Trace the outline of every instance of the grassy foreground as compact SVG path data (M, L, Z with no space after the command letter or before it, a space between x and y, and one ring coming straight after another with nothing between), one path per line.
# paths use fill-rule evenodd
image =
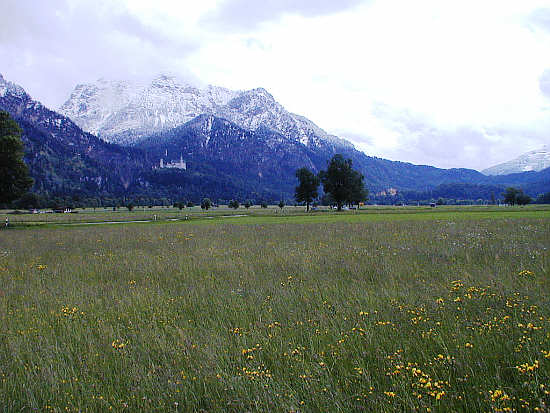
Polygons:
M181 223L162 225L99 226L0 231L0 406L2 411L345 411L548 411L550 404L550 219L546 216L457 219L453 214L435 219L359 220L348 214L349 219L270 221L267 217L241 225L237 218L208 225Z

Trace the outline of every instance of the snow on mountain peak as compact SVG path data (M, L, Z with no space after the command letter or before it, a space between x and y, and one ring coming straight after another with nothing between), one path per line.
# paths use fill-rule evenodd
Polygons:
M0 73L0 97L3 97L9 94L22 98L28 97L24 89L20 86L14 83L5 80Z
M307 146L317 146L324 142L334 146L353 146L347 142L331 136L306 118L290 113L264 88L258 88L245 91L235 91L211 85L204 87L197 87L168 74L160 74L151 81L141 84L129 81L112 81L101 79L94 83L79 85L75 88L70 97L60 108L60 112L67 116L86 131L96 134L109 141L126 144L134 144L146 136L181 125L202 114L212 115L226 119L247 130L256 130L261 127L275 131L294 141L300 142Z
M544 145L542 148L528 152L512 160L483 170L482 173L486 175L501 175L524 172L531 171L537 171L537 172L550 167L550 150L548 145Z

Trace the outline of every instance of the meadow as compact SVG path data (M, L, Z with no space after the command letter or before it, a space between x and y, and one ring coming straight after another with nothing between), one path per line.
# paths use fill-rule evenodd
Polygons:
M259 213L237 218L207 218L198 211L187 220L121 225L60 226L63 222L35 222L36 228L25 227L26 216L11 229L0 231L0 411L236 411L371 411L472 412L549 411L550 405L550 211L545 207L495 209L384 209L355 213Z

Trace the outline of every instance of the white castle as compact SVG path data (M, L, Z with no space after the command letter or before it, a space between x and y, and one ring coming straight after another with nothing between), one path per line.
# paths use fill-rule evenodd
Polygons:
M179 161L172 161L168 163L165 163L163 158L160 159L159 166L160 169L169 168L186 170L187 168L186 163L183 159L182 155L180 153L180 157ZM166 149L165 155L167 158L168 154Z

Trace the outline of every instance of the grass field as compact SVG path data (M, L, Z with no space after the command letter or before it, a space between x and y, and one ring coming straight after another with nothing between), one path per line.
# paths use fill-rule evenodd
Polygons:
M550 407L550 210L544 208L464 209L382 209L343 214L262 213L236 218L206 218L198 211L187 221L120 225L60 226L64 220L26 229L0 230L0 411L287 411L548 411ZM102 220L101 215L90 213L93 221Z

